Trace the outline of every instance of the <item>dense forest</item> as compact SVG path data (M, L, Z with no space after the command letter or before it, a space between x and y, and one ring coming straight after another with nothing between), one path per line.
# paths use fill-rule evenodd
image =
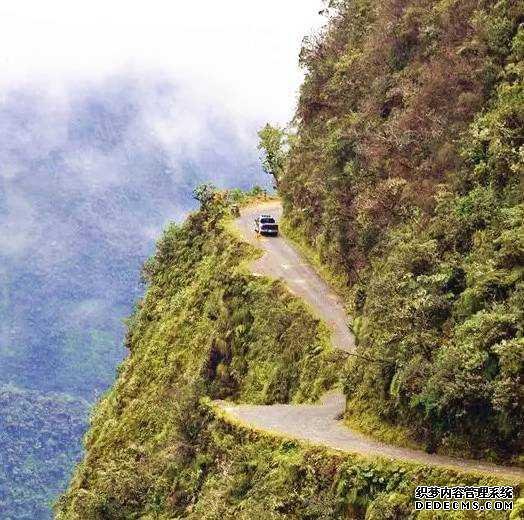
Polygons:
M346 384L350 415L371 414L380 422L409 426L413 437L425 443L427 449L469 453L480 456L510 458L517 455L522 446L524 427L524 356L524 227L523 147L524 101L524 5L518 1L388 1L347 0L331 2L331 19L322 34L306 39L300 58L306 75L291 133L268 127L260 134L267 153L266 169L275 175L290 227L316 251L321 262L345 279L351 290L348 302L360 354L349 369Z
M0 512L3 520L33 520L47 517L57 494L63 490L63 484L69 478L72 465L80 459L82 450L80 444L74 440L82 436L87 426L88 403L84 400L61 394L45 394L41 392L21 390L11 385L0 386Z

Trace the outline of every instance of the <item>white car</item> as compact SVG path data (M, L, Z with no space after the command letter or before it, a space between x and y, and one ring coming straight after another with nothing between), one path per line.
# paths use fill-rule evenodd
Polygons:
M255 220L255 226L254 228L255 232L261 235L267 235L278 236L278 225L274 217L267 215L263 214L256 217Z

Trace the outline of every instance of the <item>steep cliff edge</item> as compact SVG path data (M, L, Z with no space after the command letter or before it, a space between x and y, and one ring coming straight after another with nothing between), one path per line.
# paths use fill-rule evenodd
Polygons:
M343 454L255 430L223 415L210 399L225 399L262 404L313 401L336 384L346 357L330 348L327 329L277 281L249 274L245 264L258 256L255 249L231 235L224 220L228 209L220 201L191 216L183 226L171 226L159 242L156 255L143 269L150 286L129 323L128 345L131 353L119 372L118 381L97 407L86 442L86 457L78 467L69 489L57 505L57 519L192 518L196 519L229 518L259 519L276 518L403 518L413 512L412 495L416 484L493 484L507 481L484 475L469 474L450 469ZM504 518L503 514L486 513L485 518Z
M236 239L224 229L221 204L217 204L189 217L184 225L170 227L158 243L156 255L143 267L149 285L145 296L130 319L127 340L130 354L121 367L115 385L96 408L86 440L86 457L78 468L68 493L60 500L58 518L125 518L154 507L158 499L170 511L183 511L196 499L203 475L200 467L207 455L195 445L201 440L207 415L198 403L202 397L235 399L254 403L299 402L316 399L337 380L336 367L344 360L331 348L326 328L310 315L302 303L291 296L281 283L250 275L241 264L256 255L254 248ZM180 497L178 504L164 502L176 491Z
M524 252L523 225L524 31L522 1L335 0L327 2L332 15L324 31L306 41L300 59L307 70L293 127L288 133L268 126L261 133L267 171L275 176L284 205L285 228L336 279L351 311L357 343L350 359L330 346L328 328L279 282L251 274L246 265L259 254L231 231L228 196L202 191L202 209L181 226L171 226L158 244L156 256L143 268L149 289L129 322L129 355L114 386L97 407L86 442L86 456L57 507L57 519L163 519L184 518L303 519L506 518L507 513L414 512L413 495L416 485L495 484L504 478L397 458L342 453L307 443L315 439L303 433L297 441L271 422L292 410L284 404L314 401L341 383L348 400L346 421L386 441L422 443L427 451L518 463L523 441ZM306 434L311 408L293 408L294 434L303 419ZM255 405L274 405L271 421L257 421L266 409Z

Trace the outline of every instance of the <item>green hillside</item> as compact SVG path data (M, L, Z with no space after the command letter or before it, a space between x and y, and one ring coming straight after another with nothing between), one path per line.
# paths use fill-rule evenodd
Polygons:
M292 134L268 140L269 126L262 135L264 146L273 150L273 162L289 228L315 251L318 261L347 282L343 288L353 313L360 354L348 372L346 383L353 426L365 413L367 431L384 432L384 423L408 426L413 438L424 443L428 449L495 458L518 457L524 438L524 364L524 185L523 125L524 121L524 6L522 2L433 1L347 1L331 2L336 10L322 36L307 40L300 56L306 73Z
M336 382L345 356L330 349L325 328L280 283L248 274L244 263L256 255L252 247L238 241L229 230L227 209L216 196L181 226L171 226L158 243L156 255L143 267L149 288L129 322L127 341L130 354L120 369L116 384L97 406L86 441L86 454L66 492L57 504L56 519L162 519L185 518L203 519L360 518L389 518L412 511L411 497L416 483L490 484L498 481L494 478L458 474L453 471L339 455L320 448L310 448L230 423L210 403L209 399L226 398L255 403L296 402L315 400ZM494 512L484 518L504 518Z

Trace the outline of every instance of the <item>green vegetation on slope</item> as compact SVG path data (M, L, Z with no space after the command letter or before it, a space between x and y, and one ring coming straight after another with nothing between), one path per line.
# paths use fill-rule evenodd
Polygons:
M12 386L0 386L0 515L3 520L32 520L49 517L50 507L58 494L65 488L74 464L82 456L77 440L85 431L88 406L86 401L59 394L44 394L34 391L24 391Z
M342 355L331 349L325 327L310 316L301 302L290 296L280 283L252 276L241 265L255 255L251 246L238 241L225 231L220 200L205 199L201 212L191 215L183 226L170 226L157 245L156 255L144 265L144 275L150 286L130 320L127 339L130 355L121 366L116 384L97 407L86 441L87 456L78 469L69 491L60 501L58 518L132 518L156 510L182 514L198 496L200 481L205 477L206 453L195 452L193 444L200 434L202 410L198 404L200 397L229 398L257 403L267 403L314 400L337 381L336 369L343 363ZM173 501L172 494L181 496Z
M380 422L409 427L415 440L424 442L428 449L507 459L518 456L524 439L524 337L524 212L523 199L524 53L523 2L505 0L498 2L405 0L342 0L330 2L333 12L325 32L306 41L301 57L306 73L295 121L296 131L287 137L267 128L261 134L261 143L268 151L266 159L279 158L269 171L276 171L288 227L316 250L320 262L331 267L338 280L348 279L359 355L349 368L345 386L354 425L362 412ZM277 148L289 149L283 159Z
M248 274L244 263L256 255L252 247L235 239L228 231L220 195L202 198L203 209L181 226L171 226L158 243L156 255L143 268L150 286L129 322L127 342L131 354L119 370L118 380L96 409L86 441L86 457L78 467L69 489L56 506L57 520L152 519L192 518L202 520L237 518L251 520L295 518L306 519L372 519L416 517L411 498L416 484L494 484L497 479L393 462L374 461L307 447L230 423L209 402L209 398L225 398L258 403L266 403L314 400L335 383L345 356L331 350L324 327L278 283ZM504 518L504 514L490 512L484 518ZM454 518L470 518L458 513Z

